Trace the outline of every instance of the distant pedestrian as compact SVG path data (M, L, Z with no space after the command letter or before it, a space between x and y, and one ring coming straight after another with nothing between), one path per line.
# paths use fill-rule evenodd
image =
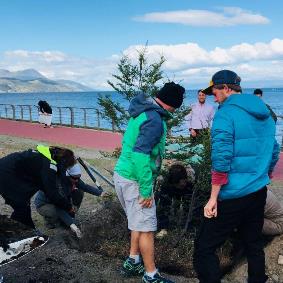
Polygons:
M130 119L122 143L122 151L115 168L114 180L116 193L127 216L128 222L128 227L131 232L131 244L129 256L124 263L121 272L126 276L143 276L142 283L170 283L171 281L162 277L156 268L154 260L154 233L157 229L156 208L153 193L153 186L161 166L161 162L164 155L167 128L166 125L166 119L171 118L173 112L182 105L185 89L179 85L171 82L165 84L159 91L155 98L148 98L142 93L132 99L129 109Z
M39 109L39 122L44 124L45 126L43 127L48 128L53 127L51 126L52 120L52 109L50 105L45 101L40 100L38 103Z
M197 138L201 136L203 132L211 127L211 125L214 115L215 112L213 106L206 102L206 94L201 91L203 90L198 90L198 102L192 105L191 107L191 111L186 117L187 122L190 133L193 138Z
M267 192L266 185L270 182L269 175L271 175L279 156L279 146L275 138L275 125L269 110L264 103L253 95L243 94L240 84L241 79L236 73L229 70L222 70L213 75L210 85L204 92L211 93L215 96L215 101L221 105L215 115L211 131L212 165L212 186L210 199L204 208L204 220L195 243L194 264L200 283L221 283L221 275L218 258L214 252L222 245L234 229L238 230L245 247L248 263L248 283L264 283L268 278L265 273L265 257L263 249L262 231L264 220L264 210Z
M266 105L270 111L272 117L275 123L277 123L277 116L272 109L267 103ZM264 92L260 89L255 89L254 91L254 95L255 95L262 99L263 93Z

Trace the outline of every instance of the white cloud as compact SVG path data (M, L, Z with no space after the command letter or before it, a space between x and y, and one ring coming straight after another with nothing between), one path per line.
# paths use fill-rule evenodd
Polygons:
M68 58L67 57L63 52L57 51L42 51L44 52L36 51L16 50L12 51L8 51L3 54L7 57L9 57L23 59L27 58L29 59L38 60L36 59L42 60L48 62L62 62L66 60Z
M268 43L263 43L261 42L253 44L243 43L225 49L218 47L212 50L207 50L194 43L189 43L173 45L152 45L148 46L148 53L149 57L154 59L161 54L167 59L165 66L167 70L176 71L190 67L214 66L218 66L230 64L237 64L252 61L283 59L283 40L279 39L274 39ZM136 58L136 50L142 48L142 46L131 46L123 52L131 58Z
M164 71L166 76L182 83L187 87L203 86L207 84L213 74L217 71L225 68L235 70L242 78L243 83L255 81L262 81L262 83L270 81L278 82L283 87L283 39L274 39L269 42L260 42L253 44L243 43L226 48L217 47L212 50L207 50L203 48L196 43L188 43L172 45L148 45L148 60L155 61L160 55L164 55L167 60L164 66ZM102 60L98 60L93 58L86 58L71 56L59 51L35 51L17 50L15 51L8 51L0 55L0 68L7 69L13 71L21 70L29 68L34 68L50 79L64 79L73 80L101 90L110 89L106 80L111 78L111 74L115 73L117 63L121 56L116 54ZM137 49L144 47L138 45L132 46L123 51L132 59L136 59L137 55Z
M225 26L246 25L250 25L267 24L271 21L260 14L249 11L244 10L238 7L225 7L220 9L220 11L198 10L183 10L175 11L159 12L149 13L133 18L136 21L146 22L161 23L171 23L187 25L194 26L206 26L221 27Z
M0 60L0 68L7 69L11 71L24 70L22 69L32 68L37 70L48 78L57 80L60 79L73 80L87 85L96 89L103 89L107 88L106 82L111 76L112 71L114 71L118 57L108 58L103 60L99 60L91 58L85 58L70 56L60 51L37 51L16 50L4 52L2 60Z
M253 44L243 43L226 48L217 47L212 50L207 50L194 43L190 43L171 45L148 45L148 57L150 61L154 61L162 54L167 60L164 65L164 70L168 77L174 77L175 80L183 82L186 86L190 87L207 83L215 72L221 69L232 69L239 73L244 84L250 81L255 81L260 80L263 82L272 81L277 81L279 85L283 86L283 39L274 39L267 43L261 42ZM143 46L131 46L123 52L132 59L136 58L136 52Z

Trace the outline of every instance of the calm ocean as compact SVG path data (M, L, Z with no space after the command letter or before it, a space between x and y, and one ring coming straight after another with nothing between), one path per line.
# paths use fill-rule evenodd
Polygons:
M115 99L124 105L126 103L114 92L102 92L86 92L54 93L0 93L0 104L32 105L37 105L38 100L46 100L52 106L62 106L79 107L92 107L97 108L97 98L99 94L104 95L109 94ZM277 89L266 88L264 90L263 99L266 103L270 105L276 114L283 116L283 88L275 88ZM196 96L197 90L190 90L186 92L186 97L185 101L186 105L190 105L192 103L196 101L197 94ZM277 128L277 135L279 141L283 135L283 119L278 119ZM213 97L208 97L208 101L213 105L217 106L213 101ZM246 93L252 93L254 89L247 89L243 91Z

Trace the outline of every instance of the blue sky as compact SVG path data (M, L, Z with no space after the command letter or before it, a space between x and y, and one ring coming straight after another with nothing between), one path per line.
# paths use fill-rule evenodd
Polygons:
M236 1L221 1L205 0L201 1L161 0L64 0L0 0L0 36L1 40L0 49L0 68L15 70L22 68L34 67L51 78L62 78L78 80L99 89L107 88L106 81L108 75L113 71L118 57L124 52L132 52L131 47L144 44L147 40L150 46L155 46L150 52L160 50L166 54L171 50L172 54L178 50L186 50L184 57L190 52L192 46L179 46L190 43L196 45L204 52L213 52L216 47L226 50L233 59L220 63L213 53L206 57L200 62L184 59L185 64L176 63L174 56L169 55L170 61L165 69L186 84L191 83L186 74L190 74L193 81L200 85L210 76L209 72L222 67L233 67L241 71L241 64L246 64L243 69L248 70L265 67L268 61L271 69L276 64L276 70L283 70L283 54L281 41L272 41L276 39L283 40L283 2L278 0ZM250 44L255 50L247 59L241 61L230 49L244 43ZM280 85L281 78L278 74L267 76L260 72L258 78L252 76L247 79L252 83L263 77L270 84ZM259 52L264 53L270 47L272 55L253 55ZM266 44L262 50L256 43ZM197 51L195 56L203 56L202 52ZM91 70L91 64L95 65L96 70ZM198 71L198 80L193 79ZM166 51L170 45L174 47Z

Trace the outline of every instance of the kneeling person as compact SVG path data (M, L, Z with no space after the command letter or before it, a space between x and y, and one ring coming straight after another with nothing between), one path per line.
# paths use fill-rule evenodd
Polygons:
M157 186L156 198L157 204L157 213L159 226L160 230L156 237L157 238L162 238L166 235L171 223L170 222L172 207L174 212L174 216L176 216L182 205L184 212L188 212L191 199L192 195L192 190L193 184L195 177L195 173L191 166L179 161L176 161L170 165L167 171L164 176L158 177ZM185 214L183 214L181 218L181 224L185 223L184 218Z
M264 210L264 215L263 234L266 235L273 236L283 234L283 207L279 200L278 199L269 188L267 191L267 195L266 202Z
M89 193L96 196L102 196L105 194L101 188L95 187L89 185L84 183L81 179L81 170L79 164L76 164L72 167L66 171L66 176L60 176L57 181L57 185L58 189L62 195L72 203L73 209L69 212L63 210L51 202L48 198L43 191L39 191L36 196L35 201L35 205L38 213L44 217L46 227L51 228L55 228L60 221L68 227L75 233L78 238L82 238L81 230L77 227L75 219L75 214L78 210L81 204L85 192Z
M74 153L69 149L51 146L38 145L35 150L30 149L22 152L16 152L8 155L0 159L0 194L4 199L6 204L10 205L14 210L11 216L12 219L33 228L35 228L31 215L30 201L34 194L39 190L43 191L54 204L63 210L68 211L72 208L71 203L62 196L58 191L56 187L56 179L59 173L76 164L75 163Z

